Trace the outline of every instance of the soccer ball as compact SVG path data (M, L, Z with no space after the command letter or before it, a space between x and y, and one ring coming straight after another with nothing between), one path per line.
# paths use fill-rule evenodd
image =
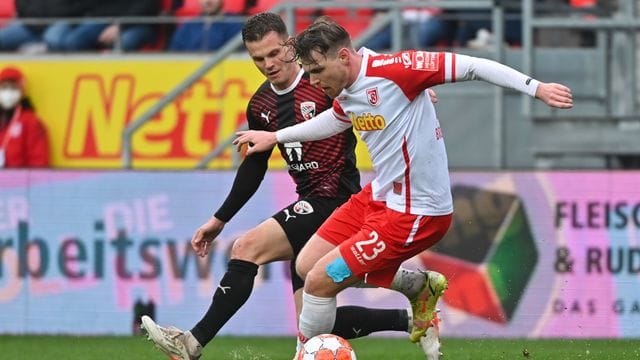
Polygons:
M310 338L298 352L295 358L297 360L357 360L356 355L352 347L348 341L336 335L330 334L323 334Z

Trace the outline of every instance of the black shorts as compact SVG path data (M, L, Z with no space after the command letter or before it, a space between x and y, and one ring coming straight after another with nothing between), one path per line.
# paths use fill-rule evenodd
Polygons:
M295 257L310 238L327 218L341 205L346 202L347 198L302 198L289 205L274 215L272 216L282 227L292 247Z
M291 280L293 292L302 288L304 284L302 279L296 274L295 267L295 263L297 256L303 247L324 221L341 205L346 202L347 198L303 198L286 207L272 216L280 225L283 229L292 247L294 255L290 265Z

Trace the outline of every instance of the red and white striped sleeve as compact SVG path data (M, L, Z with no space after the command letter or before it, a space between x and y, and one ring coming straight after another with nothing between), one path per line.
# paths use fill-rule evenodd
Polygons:
M482 80L499 86L511 88L534 97L538 85L538 81L507 66L492 60L447 52L432 52L413 50L408 50L393 54L371 54L367 66L367 75L389 79L398 85L409 99L413 99L427 88L445 83L473 80Z

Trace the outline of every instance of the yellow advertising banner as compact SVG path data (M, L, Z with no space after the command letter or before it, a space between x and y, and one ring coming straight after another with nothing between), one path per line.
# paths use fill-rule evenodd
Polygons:
M98 58L71 58L23 59L16 63L0 62L0 68L9 65L17 66L23 71L27 80L26 91L47 128L51 142L51 163L56 168L121 168L123 164L121 157L124 130L129 123L137 119L203 64L201 58ZM234 135L236 129L244 123L246 106L251 96L265 79L249 59L229 59L215 67L138 130L132 138L132 166L139 169L192 169L209 153ZM224 169L232 166L235 148L229 147L208 164L208 168ZM361 169L371 169L371 163L364 146L361 142L358 148L358 162ZM270 166L274 168L284 168L284 162L275 151Z

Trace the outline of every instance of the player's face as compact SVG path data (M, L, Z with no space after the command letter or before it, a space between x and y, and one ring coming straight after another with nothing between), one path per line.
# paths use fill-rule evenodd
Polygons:
M348 73L348 67L341 57L345 55L340 50L336 56L326 56L315 51L312 51L312 64L303 64L303 69L310 74L310 78L311 84L322 89L326 95L333 98L337 97L347 85Z
M254 63L261 73L267 77L268 81L272 83L277 89L286 89L294 82L299 71L299 66L294 62L288 61L293 58L288 47L283 46L283 43L286 39L281 38L276 32L270 32L261 39L257 41L246 42L245 45Z

